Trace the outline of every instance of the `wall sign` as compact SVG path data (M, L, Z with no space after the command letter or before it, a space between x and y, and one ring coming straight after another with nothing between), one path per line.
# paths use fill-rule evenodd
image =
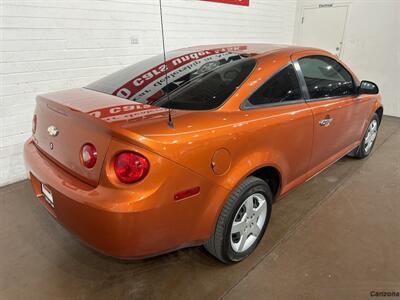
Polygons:
M333 3L331 4L319 4L319 8L333 7Z
M250 0L201 0L204 1L215 2L228 4L237 5L245 6L249 6L249 4Z

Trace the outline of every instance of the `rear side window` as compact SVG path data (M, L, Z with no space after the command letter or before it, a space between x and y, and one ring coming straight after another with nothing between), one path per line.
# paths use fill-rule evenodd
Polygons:
M254 59L245 59L231 64L225 65L203 75L196 77L185 85L166 96L155 102L153 104L161 107L185 110L208 110L217 108L227 100L246 79L254 68L256 63Z
M303 58L298 61L304 77L309 93L310 99L314 99L345 96L354 94L355 89L352 77L346 69L333 59L325 56L313 56Z
M262 86L253 94L249 97L248 102L252 105L256 105L279 104L292 101L298 100L302 98L301 92L296 73L292 65L290 64L272 77Z

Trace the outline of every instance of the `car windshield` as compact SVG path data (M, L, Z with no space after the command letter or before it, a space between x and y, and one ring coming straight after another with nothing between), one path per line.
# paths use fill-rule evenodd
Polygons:
M86 86L86 88L143 103L161 107L186 110L209 110L221 106L245 80L254 68L256 64L255 60L226 48L222 48L193 52L187 52L177 51L168 53L166 62L162 55L138 63L116 72Z

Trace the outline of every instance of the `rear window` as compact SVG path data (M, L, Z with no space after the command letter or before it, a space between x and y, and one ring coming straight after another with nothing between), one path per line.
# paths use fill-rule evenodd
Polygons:
M222 105L246 79L252 71L256 64L255 60L239 54L226 51L207 50L189 53L176 52L168 54L166 64L162 56L149 59L116 72L88 85L86 88L143 103L168 108L186 110L207 110L214 109Z

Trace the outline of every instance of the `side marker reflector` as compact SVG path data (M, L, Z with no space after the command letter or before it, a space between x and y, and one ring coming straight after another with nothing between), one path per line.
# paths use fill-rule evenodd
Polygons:
M198 186L196 187L190 188L190 189L178 192L174 195L174 200L178 201L195 195L199 194L200 190L200 187Z

